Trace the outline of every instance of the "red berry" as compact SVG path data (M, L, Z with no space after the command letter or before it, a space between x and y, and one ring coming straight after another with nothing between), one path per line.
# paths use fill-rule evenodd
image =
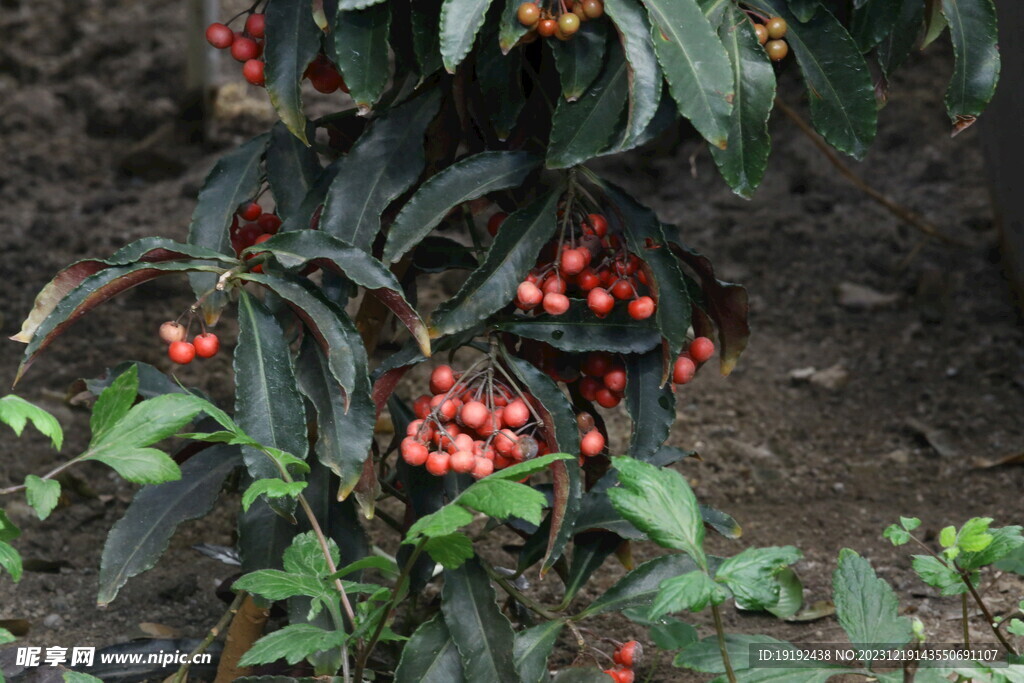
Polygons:
M455 399L447 398L443 395L439 394L434 397L430 403L432 408L436 409L441 418L447 421L453 420L458 412L459 405Z
M452 470L458 473L471 473L475 468L478 461L471 451L463 450L457 450L450 456L449 465Z
M406 436L417 436L424 424L424 419L416 419L408 423L406 431Z
M213 46L218 49L225 49L229 47L233 44L235 37L234 33L229 27L222 23L214 23L209 25L205 34L207 41Z
M219 340L216 334L206 332L195 337L193 341L193 345L195 349L195 354L202 358L212 358L219 350Z
M629 668L633 668L637 662L641 659L643 651L642 647L638 641L632 640L623 644L619 649L617 653L621 664L625 667Z
M704 336L695 338L689 347L689 355L694 362L698 364L706 362L713 356L715 348L713 341Z
M315 89L322 93L328 94L334 92L339 89L344 89L344 82L342 77L332 64L321 60L316 60L307 68L306 75Z
M455 378L451 367L447 365L440 365L433 370L430 380L430 389L433 394L442 394L448 392L455 385Z
M421 466L427 461L429 454L427 447L410 436L403 439L400 449L402 456L406 463L412 466Z
M254 38L263 38L265 34L265 15L261 13L252 13L247 18L244 26L245 32Z
M443 451L434 451L429 454L425 464L428 472L436 476L443 476L448 472L450 463L450 455Z
M601 406L605 408L612 408L618 405L621 401L621 396L613 392L606 387L602 387L596 392L595 397L596 402Z
M522 399L516 399L508 404L503 411L502 417L504 424L508 427L515 429L523 427L529 421L530 415L530 409Z
M524 281L517 287L517 302L524 308L533 308L540 304L544 297L542 290L534 284L528 281Z
M590 401L594 401L596 397L597 391L603 388L603 384L597 378L588 376L581 379L578 386L580 392L584 399Z
M603 237L607 234L608 224L603 215L592 213L587 216L586 225L599 237Z
M604 450L605 444L605 438L598 429L592 429L583 436L581 440L581 454L586 457L590 457L598 455Z
M168 348L168 356L174 362L182 365L190 363L195 357L196 351L194 345L186 341L175 341L170 344Z
M507 218L507 213L499 211L490 217L487 224L487 231L491 236L495 236L506 218Z
M477 429L483 426L490 415L487 406L483 403L479 401L471 401L462 406L460 413L460 417L463 424L473 429Z
M421 420L426 418L431 413L431 396L424 395L415 400L413 407L413 413Z
M282 219L278 216L274 214L264 213L259 218L257 222L259 227L264 233L273 235L277 233L282 223Z
M673 368L673 382L680 385L685 384L691 381L695 375L696 369L694 362L688 356L682 355L675 361Z
M472 476L477 479L483 478L492 474L495 468L495 463L491 460L485 457L478 457L476 459L474 468L472 472Z
M635 320L643 320L648 318L654 313L655 307L655 302L650 296L641 296L630 302L628 306L628 314Z
M566 291L566 285L564 279L557 273L553 272L545 278L541 288L545 294L550 293L564 294Z
M611 287L611 293L616 299L623 300L629 299L635 296L635 289L629 280L625 279L620 279Z
M600 278L594 271L588 268L586 268L578 274L576 278L576 284L582 291L587 292L600 285Z
M603 377L613 366L614 360L612 356L604 352L591 352L585 357L581 366L582 371L587 375L595 377Z
M576 249L566 249L561 256L561 264L560 268L562 273L566 275L575 275L581 272L586 267L586 261L585 257L581 251Z
M264 62L258 59L249 59L244 63L242 71L243 77L252 85L261 87L265 85Z
M615 300L607 291L599 287L597 287L589 291L587 300L589 309L598 317L602 318L608 315L612 310L614 306Z
M260 53L259 45L251 38L243 36L237 36L231 46L230 51L233 58L240 62L256 59Z
M627 379L625 370L621 368L613 368L606 373L603 378L603 382L606 387L613 392L619 393L625 390Z
M239 208L238 214L241 218L247 221L256 221L262 214L262 208L257 202L251 202Z
M518 438L512 430L508 429L502 429L495 437L493 442L494 448L498 453L506 456L510 456L516 448L518 444Z
M167 321L162 324L159 330L160 337L165 343L170 344L176 342L185 340L187 333L185 327L179 323L174 321Z
M565 313L570 308L570 301L564 294L552 292L544 295L543 304L543 309L548 313L552 315L560 315Z

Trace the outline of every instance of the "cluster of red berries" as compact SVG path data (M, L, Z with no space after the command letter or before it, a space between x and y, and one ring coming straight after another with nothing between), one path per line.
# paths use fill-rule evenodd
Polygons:
M642 647L637 641L633 640L623 644L617 649L613 655L613 660L618 666L603 671L617 683L634 683L635 677L633 669L634 665L642 658L643 651Z
M262 243L278 232L282 222L281 218L275 214L264 212L261 205L254 201L240 206L233 219L230 229L230 238L232 246L238 256L247 248L253 245ZM262 272L262 267L258 265L253 268L254 272ZM247 258L251 258L255 255L248 255Z
M788 44L784 39L788 29L787 21L780 17L770 17L762 24L754 18L754 26L758 41L765 49L769 57L773 61L779 62L787 56L789 51Z
M217 49L230 49L231 56L236 60L243 63L242 72L245 79L253 85L260 86L265 85L264 64L262 58L265 29L265 17L262 13L250 12L245 21L243 31L239 32L234 31L226 24L217 22L210 24L205 33L207 41Z
M612 312L617 301L628 301L627 310L632 319L641 320L651 317L656 309L656 301L647 294L641 294L642 289L647 288L648 280L640 257L626 249L618 235L608 235L608 222L601 214L591 213L581 220L578 226L558 241L550 243L542 250L535 267L517 289L515 305L524 311L542 310L551 315L561 315L568 311L570 302L567 292L585 296L588 308L599 318L604 318Z
M543 0L522 2L517 9L517 17L520 23L545 38L553 36L563 41L569 40L580 28L583 21L600 18L604 13L604 6L601 0L559 0L554 12L543 6Z
M680 354L675 361L673 366L672 381L679 386L691 381L695 375L697 368L713 356L715 349L713 341L706 337L696 337L689 345L688 349Z
M218 352L220 345L217 335L207 332L195 336L191 342L187 341L188 332L185 326L176 321L165 321L159 329L160 338L168 345L168 356L175 363L182 365L188 364L197 356L201 358L211 358Z

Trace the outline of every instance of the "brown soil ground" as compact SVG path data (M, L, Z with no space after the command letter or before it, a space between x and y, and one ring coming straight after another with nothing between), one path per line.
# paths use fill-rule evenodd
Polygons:
M753 203L734 197L718 177L707 152L695 142L643 150L600 167L682 228L689 244L715 259L723 278L746 283L752 298L753 344L727 380L706 372L683 393L672 444L699 450L704 460L683 465L702 500L734 515L745 528L741 542L712 539L713 551L728 555L747 545L796 545L806 554L798 566L808 601L827 599L838 549L855 547L897 588L904 608L924 619L935 640L956 641L959 603L940 598L913 578L906 553L881 539L881 530L900 515L920 516L929 534L978 514L1005 523L1024 522L1021 467L976 468L977 461L1024 452L1024 347L1021 329L1000 270L981 157L973 129L951 142L940 99L950 62L941 52L916 59L895 82L875 148L857 169L881 188L973 246L954 250L929 243L844 182L797 129L777 116L773 122L774 150L766 182ZM183 69L184 3L0 1L0 195L7 228L1 263L0 332L15 334L36 293L61 266L85 256L103 256L132 240L155 233L182 240L203 175L222 151L265 125L262 106L236 94L207 148L145 138L174 118ZM97 465L76 470L95 495L71 494L50 520L40 524L21 500L4 501L9 515L26 530L17 547L26 558L60 565L51 572L29 571L19 586L0 579L0 619L25 619L31 628L22 645L108 645L141 636L140 622L161 624L186 637L201 637L225 609L213 589L234 570L189 550L195 542L230 544L236 500L228 500L208 519L183 525L159 567L129 582L108 610L94 607L100 549L107 532L131 499L134 490ZM69 437L60 455L37 436L0 436L0 486L49 469L86 445L88 413L65 403L68 384L130 358L169 368L153 331L189 304L185 282L171 281L132 290L78 323L43 356L17 391L58 415ZM725 622L731 631L822 643L842 638L834 618L796 625L728 609ZM179 377L224 401L231 395L229 352L214 361L179 371ZM896 295L889 306L856 310L838 303L839 284L853 283ZM838 366L849 374L846 382L831 388L792 379L791 370ZM989 592L995 612L1004 614L1024 591L1024 582L1002 576ZM664 654L641 667L640 681L704 680L671 668ZM622 639L647 635L623 618L597 618L591 628ZM0 381L11 381L23 347L0 343ZM597 596L624 572L611 560L582 597ZM557 578L535 584L539 597L554 597ZM573 658L567 640L555 661L563 666ZM656 554L653 548L636 547L637 561ZM974 638L989 641L975 619Z

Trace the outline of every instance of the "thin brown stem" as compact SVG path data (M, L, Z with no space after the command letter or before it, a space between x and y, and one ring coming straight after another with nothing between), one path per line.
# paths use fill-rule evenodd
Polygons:
M725 633L720 610L718 604L712 604L712 611L718 643L724 666L726 675L730 683L736 683L736 677L732 667L725 639Z
M184 683L187 679L189 669L196 656L203 653L229 625L248 594L244 591L239 591L225 613L220 618L216 625L212 627L204 639L190 652L186 663L182 665L171 679L171 683Z
M969 574L965 571L958 568L961 578L967 587L974 600L982 612L987 624L994 634L1010 655L1017 656L1018 654L1016 650L997 627L994 617L972 583Z

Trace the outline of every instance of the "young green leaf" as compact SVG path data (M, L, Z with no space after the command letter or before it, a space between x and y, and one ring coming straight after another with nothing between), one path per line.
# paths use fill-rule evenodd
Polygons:
M312 531L296 535L283 554L283 566L286 573L297 574L323 578L330 574L330 569L316 535ZM337 545L332 539L328 539L327 544L333 563L337 566L340 561L340 551Z
M980 552L989 546L993 540L993 536L987 532L993 519L991 518L972 518L967 521L956 534L956 546L963 552Z
M604 4L606 12L615 25L628 65L629 100L625 136L619 146L630 149L643 135L658 109L661 98L663 77L652 42L650 24L643 8L637 0L607 0Z
M945 96L947 111L953 123L953 135L957 134L972 124L981 113L993 96L1000 71L1000 57L997 45L998 38L995 8L993 0L941 0L942 12L948 22L954 49L954 72Z
M63 432L58 421L48 412L19 397L12 394L0 398L0 421L10 426L18 437L20 437L28 421L43 435L49 438L54 448L60 451L63 441Z
M247 511L255 500L264 494L267 498L297 497L307 485L305 481L288 482L275 478L257 479L246 490L241 500L243 509Z
M120 374L109 387L100 394L94 405L90 423L90 427L93 439L99 438L103 433L111 428L126 415L138 396L139 385L138 370L137 365L132 365L128 370Z
M697 566L689 556L681 554L672 554L659 557L642 564L627 574L577 615L581 618L613 611L620 611L633 607L648 607L658 593L663 580L697 570Z
M892 524L884 530L883 537L887 539L895 546L900 546L908 543L911 539L910 533L900 526L895 524Z
M8 572L15 583L20 582L23 571L22 561L20 556L16 550L8 543L4 541L0 541L0 567Z
M532 524L540 524L543 509L547 502L545 496L534 488L512 481L487 477L476 482L463 492L454 502L459 505L473 509L497 519L520 518Z
M728 591L709 577L705 572L699 570L666 579L661 582L658 593L646 618L652 620L659 619L666 614L684 611L699 612L709 604L716 605L725 601L729 595Z
M56 507L59 501L61 490L61 486L58 481L50 479L44 480L35 475L28 475L25 480L26 494L29 505L34 509L41 520L45 520Z
M322 170L316 151L311 147L305 145L287 129L283 123L279 122L271 129L270 142L266 152L266 166L267 180L274 198L276 213L284 221L298 214L304 200L311 190Z
M330 591L321 579L313 576L298 574L272 569L254 571L244 575L231 584L234 590L244 590L272 601L282 600L295 596L305 596L315 598L325 597Z
M1024 539L1021 526L1009 526L996 529L988 529L986 535L991 537L990 542L982 546L977 550L965 550L957 559L957 566L969 571L977 569L1000 561L1024 547Z
M244 667L270 663L282 659L291 664L296 664L312 654L340 646L344 642L346 635L344 631L328 631L309 624L292 624L269 634L256 641L240 660L238 665Z
M474 556L472 541L461 533L453 533L441 536L433 536L426 541L424 548L433 560L449 570L457 569L463 565L466 561Z
M923 555L915 555L912 559L912 567L922 581L935 588L939 589L941 594L946 596L959 595L967 592L967 587L956 570L950 567L935 557Z
M900 516L900 524L902 528L909 532L914 530L921 526L921 520L917 518L913 517L904 517Z
M416 541L421 537L428 538L447 535L472 522L474 516L469 511L454 503L445 506L433 513L422 516L408 529L404 543L411 543Z
M957 533L955 526L947 526L940 531L939 540L940 545L944 548L950 548L954 547L956 543Z
M556 41L552 46L556 67L560 75L563 97L570 102L576 100L585 93L601 71L607 42L607 31L606 22L585 22L569 41Z
M517 632L515 636L514 653L516 667L523 683L547 683L549 679L547 662L554 645L565 624L561 618L540 623L536 626Z
M344 78L352 98L363 114L368 113L384 92L390 75L388 40L391 22L390 3L381 2L360 10L347 10L339 3L339 10L333 22L330 44L334 59Z
M837 619L853 644L882 643L902 645L910 641L912 636L910 618L898 616L898 599L892 588L882 579L877 577L869 562L852 550L845 548L839 554L838 566L833 575L833 588Z
M738 604L742 604L744 609L753 610L764 610L778 603L781 589L774 577L802 557L802 553L792 545L783 547L749 548L722 562L715 575L715 580L726 585L732 593Z
M402 649L401 658L395 673L395 683L464 683L462 666L458 651L442 616L438 614L418 627Z
M0 645L5 645L16 641L16 637L8 630L4 628L0 628Z
M444 0L441 11L440 30L440 46L444 67L450 73L455 73L455 69L469 53L473 46L476 36L484 22L485 17L492 0Z

